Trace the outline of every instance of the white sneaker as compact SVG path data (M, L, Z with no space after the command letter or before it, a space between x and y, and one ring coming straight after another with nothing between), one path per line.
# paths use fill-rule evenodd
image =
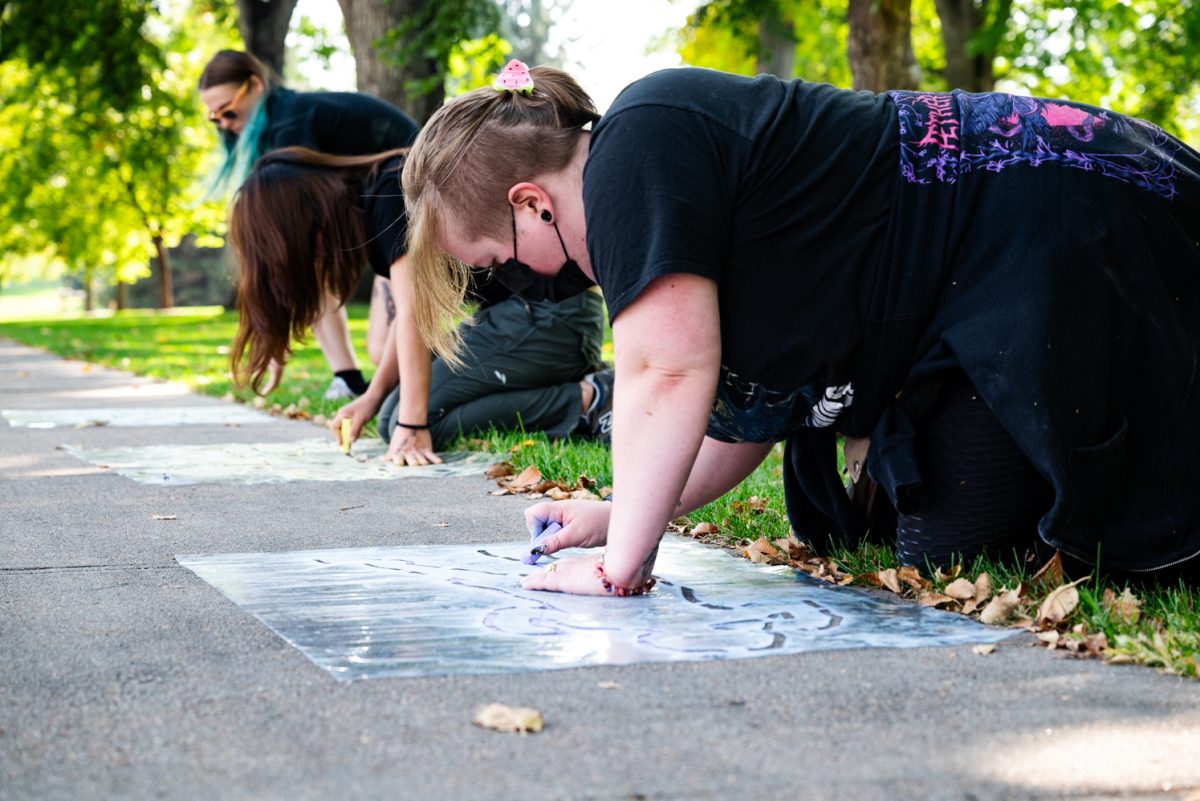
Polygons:
M344 379L335 375L324 394L322 399L329 400L352 399L357 397Z

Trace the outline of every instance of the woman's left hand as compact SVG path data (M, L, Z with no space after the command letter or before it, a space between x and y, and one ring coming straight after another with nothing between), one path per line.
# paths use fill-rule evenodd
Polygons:
M581 595L608 595L600 579L596 575L596 569L602 558L598 555L586 555L574 557L564 557L552 562L544 568L523 578L520 584L524 590L540 590Z
M416 466L432 464L439 464L443 461L436 453L433 448L431 435L428 429L415 430L397 426L392 436L386 459L400 466Z

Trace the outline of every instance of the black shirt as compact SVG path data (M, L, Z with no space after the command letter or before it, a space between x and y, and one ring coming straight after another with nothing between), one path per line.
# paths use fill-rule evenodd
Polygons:
M754 79L691 68L659 71L628 86L594 128L584 175L588 251L613 320L653 279L672 272L694 273L718 281L723 365L743 379L788 391L813 382L822 387L845 382L844 367L864 315L871 277L880 255L896 182L899 157L894 111L888 98L764 75Z
M366 176L362 184L361 204L366 220L367 249L368 263L375 273L385 278L390 278L390 266L407 251L407 214L400 180L404 161L403 157L395 157L380 164ZM476 270L472 272L472 281L468 289L468 301L479 305L482 309L511 297L511 292L492 280L488 275Z
M262 152L289 146L303 146L322 152L339 155L365 155L411 145L419 131L419 126L399 109L382 100L366 94L349 92L297 92L280 86L271 90L266 99L269 124Z

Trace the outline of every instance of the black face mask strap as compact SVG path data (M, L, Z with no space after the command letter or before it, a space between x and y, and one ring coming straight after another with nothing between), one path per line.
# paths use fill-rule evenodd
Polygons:
M512 231L514 250L513 257L514 261L519 261L517 254L517 232L515 220L515 210L510 203L510 212L512 220Z
M569 262L571 258L565 246L565 243L562 237L556 222L553 223L556 234L557 235L564 254L564 258Z

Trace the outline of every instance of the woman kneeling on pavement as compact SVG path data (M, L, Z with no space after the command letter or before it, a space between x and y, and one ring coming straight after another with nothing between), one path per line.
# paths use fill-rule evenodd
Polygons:
M412 314L413 287L406 250L407 219L399 180L404 149L368 156L332 156L301 148L285 148L262 156L236 195L231 210L230 237L239 266L239 328L232 351L233 372L240 383L259 389L272 363L286 363L293 335L298 337L322 314L325 297L344 304L366 265L389 280L396 310L389 346L364 395L340 409L331 424L340 439L340 420L350 419L353 439L392 395L390 410L379 422L381 435L390 441L388 457L401 464L418 465L441 461L434 451L459 435L496 428L546 431L552 435L597 434L611 403L611 372L601 372L602 301L596 292L585 292L562 303L534 302L515 295L486 276L477 276L463 289L477 309L459 329L466 348L461 358L450 361L434 358L417 333Z
M1200 155L1149 123L1081 104L996 94L848 92L824 85L687 68L657 72L628 86L601 119L576 81L554 68L534 68L522 77L456 98L436 113L419 136L404 168L417 325L436 353L452 354L457 344L445 321L461 299L469 266L569 294L597 281L603 290L612 324L618 386L613 417L614 502L541 504L528 511L530 523L563 523L542 549L606 545L605 554L564 559L524 580L527 587L578 593L634 594L646 588L667 522L733 489L779 441L785 442L784 486L790 523L799 537L822 547L866 537L865 519L847 497L836 463L838 434L871 439L864 466L895 511L894 544L902 562L923 566L986 553L1003 558L1047 546L1062 551L1076 570L1102 569L1150 578L1196 577L1200 558L1200 394L1195 387L1200 336Z

